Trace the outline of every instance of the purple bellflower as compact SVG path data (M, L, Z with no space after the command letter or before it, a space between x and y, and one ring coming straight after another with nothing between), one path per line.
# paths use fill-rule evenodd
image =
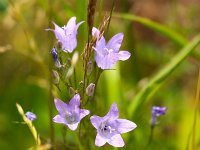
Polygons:
M69 104L67 104L60 100L55 98L54 100L57 111L58 109L59 114L54 117L53 120L56 124L57 123L63 124L67 126L72 130L76 130L82 118L89 114L89 110L84 109L80 109L80 96L81 95L77 94L70 100Z
M119 33L115 35L109 40L107 44L106 43L105 39L102 35L100 38L100 32L97 28L93 27L92 32L93 36L96 36L97 40L96 44L96 48L95 46L94 49L96 52L96 54L95 59L98 66L99 67L104 70L105 69L111 69L118 60L124 60L122 61L129 59L129 57L132 55L127 51L119 51L119 49L121 46L122 41L124 36L123 33Z
M33 120L37 119L37 117L34 113L30 112L26 112L25 115L30 121L35 121Z
M52 31L53 31L55 35L57 40L62 44L62 47L63 51L67 52L71 52L76 48L77 44L77 38L76 40L77 31L79 27L83 22L84 21L82 21L77 24L76 23L76 17L71 17L66 26L62 27L62 28L57 25L57 24L53 22L53 23L55 27L55 29L46 29Z
M90 119L93 126L97 129L97 133L95 143L96 146L103 146L106 142L115 147L122 147L125 145L123 140L120 134L128 132L136 128L137 126L136 124L128 120L124 119L119 119L118 109L116 103L113 103L108 113L103 117L96 116L92 116Z
M153 106L152 109L151 116L152 114L151 118L152 116L151 121L151 125L152 127L156 125L157 117L165 114L167 109L166 107Z

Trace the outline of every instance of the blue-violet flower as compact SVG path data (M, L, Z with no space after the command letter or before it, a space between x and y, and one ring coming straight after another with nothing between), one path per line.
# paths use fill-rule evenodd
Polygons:
M118 147L122 147L125 145L123 140L120 134L128 132L136 128L137 126L136 124L131 121L124 119L119 119L118 109L116 103L113 103L108 113L103 117L96 116L92 116L90 119L93 126L97 129L97 133L95 143L96 146L103 146L106 142L113 146Z
M151 121L151 126L155 126L156 125L157 117L165 114L167 109L166 107L153 106L152 109L151 116L152 114L151 118L152 116Z
M55 27L55 29L46 29L52 31L53 31L55 35L57 40L62 44L62 47L63 51L67 52L71 52L76 48L77 44L77 38L76 40L77 31L79 27L83 22L84 21L82 21L77 24L76 23L76 17L71 17L66 26L62 27L62 28L57 25L57 24L53 22L53 23Z
M84 117L89 114L89 110L84 109L80 109L80 96L81 95L77 94L70 100L69 104L67 104L60 100L55 98L54 100L57 111L58 109L59 114L54 117L53 120L56 124L57 123L63 124L67 126L72 130L73 130L77 129L78 125L83 117Z
M99 67L104 70L105 69L111 69L118 60L124 60L122 61L129 59L129 57L132 55L127 51L119 51L119 49L121 46L122 41L124 36L123 33L119 33L115 35L109 40L107 44L106 43L105 39L102 35L100 38L100 32L97 28L93 27L92 32L93 36L96 36L97 40L96 43L96 47L95 45L94 49L96 52L96 54L95 59L98 66Z
M26 112L25 115L30 121L35 121L33 120L37 119L37 117L34 113L30 112Z

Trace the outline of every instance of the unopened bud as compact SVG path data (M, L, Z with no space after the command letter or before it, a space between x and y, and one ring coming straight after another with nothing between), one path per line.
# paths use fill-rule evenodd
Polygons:
M75 66L77 62L79 57L78 52L75 52L72 57L71 63L73 65L71 66Z
M37 119L37 117L34 113L30 112L26 112L25 116L31 121L35 121L33 120Z
M91 74L93 67L92 61L89 61L87 64L87 75L89 76Z
M58 72L54 70L52 72L52 79L54 84L58 84L59 82L59 78L60 80Z
M69 93L70 95L74 95L75 91L72 87L69 87Z
M82 89L84 82L82 81L80 81L79 84Z
M74 72L74 68L71 66L68 70L66 75L66 79L68 79L72 76Z
M53 47L51 51L52 56L54 61L55 66L59 68L61 67L60 61L58 59L58 55L57 51L55 47Z
M90 83L88 87L86 89L86 94L89 96L93 96L95 88L95 84L94 83Z

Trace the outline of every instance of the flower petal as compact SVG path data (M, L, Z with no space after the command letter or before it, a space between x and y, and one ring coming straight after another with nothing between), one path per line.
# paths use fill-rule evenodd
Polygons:
M109 111L106 116L112 120L114 120L118 118L119 117L118 108L116 103L113 103Z
M75 49L77 45L77 41L76 36L75 34L70 34L66 36L65 36L64 40L60 42L62 42L62 47L63 51L67 52L71 52Z
M117 54L119 54L119 60L124 60L122 61L129 59L129 57L132 55L127 51L121 51Z
M117 123L118 125L117 129L119 133L125 133L130 131L136 128L137 126L134 122L124 119L117 119Z
M68 127L73 131L77 129L79 122L78 122L74 124L67 124Z
M84 117L90 113L90 111L85 109L80 109L80 120Z
M96 36L98 40L100 33L100 32L97 28L93 27L92 30L92 36Z
M114 136L109 140L108 141L109 144L115 147L123 147L125 144L120 134L118 134Z
M97 129L99 128L101 123L103 120L103 118L95 115L93 116L92 117L91 115L90 120L93 126Z
M65 119L66 118L61 117L63 116L57 115L53 118L53 122L57 123L66 124L67 126L67 123Z
M76 27L76 17L71 17L68 22L66 26L66 30L69 32L70 31L74 31L74 30Z
M106 44L105 38L102 36L98 41L97 39L96 46L94 49L96 52L102 55L103 55L108 52L105 50Z
M123 33L119 33L115 35L108 41L108 42L106 46L108 49L111 49L115 51L116 52L118 52L120 47L121 47L121 44L124 36Z
M98 53L96 55L95 59L98 66L99 67L102 69L109 69L113 68L113 67L118 60L118 53L113 53L115 52L111 53L107 55L105 55L105 56Z
M74 108L75 107L79 107L80 105L80 95L79 94L75 94L77 95L73 95L75 96L70 100L69 105Z
M66 110L68 110L68 105L62 101L56 98L54 98L54 101L56 108L61 115L64 114L65 114Z
M95 145L101 147L99 146L103 146L107 141L106 139L101 136L97 133L95 141Z

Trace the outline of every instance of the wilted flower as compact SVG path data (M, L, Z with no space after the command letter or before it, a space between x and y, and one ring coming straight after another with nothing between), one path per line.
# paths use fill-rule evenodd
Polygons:
M76 40L77 31L79 27L83 22L83 21L78 23L77 25L76 22L76 17L71 17L66 26L62 27L62 28L57 25L57 24L53 22L53 23L55 27L54 31L53 29L48 29L46 30L50 30L54 32L56 37L58 41L58 42L62 43L62 49L66 52L71 52L76 48L77 44L77 38Z
M25 116L31 121L35 121L33 120L37 119L37 117L34 113L30 112L26 112Z
M118 60L124 60L122 61L129 59L129 57L132 55L127 51L119 51L119 49L121 45L123 38L123 33L119 33L114 36L109 40L107 44L106 43L105 39L103 36L99 37L100 35L100 31L97 29L93 27L92 32L93 36L96 36L97 38L96 47L94 47L94 49L96 52L96 54L95 59L98 66L99 67L102 69L111 69Z
M165 114L167 109L166 107L153 106L152 109L151 115L152 115L151 121L151 125L154 126L156 125L157 117Z
M89 110L84 109L80 109L80 96L81 95L77 94L70 100L69 104L67 104L60 100L55 98L54 100L57 111L58 109L59 114L54 117L53 120L56 123L58 123L66 125L72 130L75 130L80 122L82 118L89 114Z
M125 145L123 140L120 134L128 132L136 128L137 126L136 124L131 121L125 119L121 119L117 118L119 117L117 105L114 102L111 107L109 111L106 116L102 117L96 116L92 116L90 119L93 126L97 129L97 133L95 143L96 146L103 146L106 142L113 146L118 147L122 147Z
M93 96L95 88L95 84L94 83L90 83L86 89L86 94L89 96Z

